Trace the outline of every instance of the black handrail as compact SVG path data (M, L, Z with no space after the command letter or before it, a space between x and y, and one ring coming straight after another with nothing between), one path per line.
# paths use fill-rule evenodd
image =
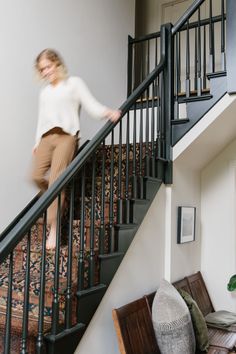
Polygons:
M158 32L156 32L149 34L134 38L130 37L129 40L130 44L137 43L148 40L158 38L156 37L160 37L161 33L159 30Z
M139 37L133 38L130 39L130 43L133 44L133 43L137 43L151 39L159 38L160 36L160 32L155 32L153 33ZM203 19L200 22L200 26L205 26L210 24L211 23L216 23L222 21L222 15L220 15L212 17L211 22L209 18ZM194 22L189 22L189 24L184 24L178 31L182 32L183 31L187 30L187 28L192 29L198 27L199 23L198 21L192 21ZM223 16L224 20L226 19L226 15L224 14Z
M192 4L185 12L181 17L175 24L172 29L172 35L173 35L181 29L181 28L192 15L197 11L200 6L205 0L195 0Z
M115 123L108 121L80 153L76 157L69 166L60 176L55 182L42 196L22 218L5 237L0 243L0 263L4 260L25 235L29 229L38 219L57 196L64 187L83 166L87 160L100 144L118 123L118 121ZM120 120L134 104L140 95L142 95L151 83L163 69L165 65L166 57L165 57L167 41L166 40L166 27L162 25L161 34L161 56L159 64L133 92L123 104L119 108L122 113Z

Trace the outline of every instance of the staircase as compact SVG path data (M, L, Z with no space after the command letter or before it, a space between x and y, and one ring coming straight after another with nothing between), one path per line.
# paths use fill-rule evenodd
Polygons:
M122 116L118 123L107 122L94 138L83 147L67 169L43 196L35 198L16 218L0 236L0 353L29 353L45 354L64 353L73 353L133 239L153 199L162 183L171 184L172 180L171 146L177 143L227 91L225 39L225 9L223 0L220 15L212 16L212 1L209 1L209 17L201 19L201 7L205 0L196 0L174 27L170 24L163 25L160 32L146 37L133 39L129 36L129 61L128 100L121 106ZM55 251L46 251L47 223L47 208L56 198L58 203L57 228L57 243ZM214 46L215 27L220 25L221 43L220 54L215 53ZM64 191L66 195L63 214L61 210L61 195ZM186 56L183 74L183 58L180 50L184 45ZM181 116L181 108L184 104L186 116ZM190 43L194 38L195 43L193 51ZM207 46L206 33L211 37ZM151 50L155 54L151 61ZM143 62L142 57L148 58Z

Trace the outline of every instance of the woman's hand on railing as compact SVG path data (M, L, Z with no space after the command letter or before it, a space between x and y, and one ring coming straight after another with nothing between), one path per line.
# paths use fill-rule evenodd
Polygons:
M104 113L104 118L106 118L113 122L115 122L119 119L121 115L121 111L119 110L114 110L107 108L105 112Z

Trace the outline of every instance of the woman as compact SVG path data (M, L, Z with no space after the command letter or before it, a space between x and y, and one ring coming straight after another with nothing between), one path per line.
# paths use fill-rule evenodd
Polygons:
M110 109L100 104L91 94L82 79L78 77L71 77L67 75L67 70L61 57L55 50L49 49L44 49L37 57L35 61L36 70L41 78L46 82L46 86L41 90L39 101L39 113L36 136L36 141L33 150L34 157L33 180L43 193L52 184L71 162L77 148L77 143L80 130L79 112L82 105L87 112L95 118L107 118L115 122L120 116L120 111ZM50 230L46 245L46 249L54 249L56 244L56 225L57 201L55 200L48 209L47 219L50 226ZM48 178L45 177L50 169Z

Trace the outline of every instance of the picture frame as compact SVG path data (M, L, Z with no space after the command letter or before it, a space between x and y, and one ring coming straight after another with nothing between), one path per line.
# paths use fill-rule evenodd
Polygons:
M177 243L180 244L191 242L195 240L195 233L196 213L196 207L192 207L180 206L178 208L178 222L177 239Z

